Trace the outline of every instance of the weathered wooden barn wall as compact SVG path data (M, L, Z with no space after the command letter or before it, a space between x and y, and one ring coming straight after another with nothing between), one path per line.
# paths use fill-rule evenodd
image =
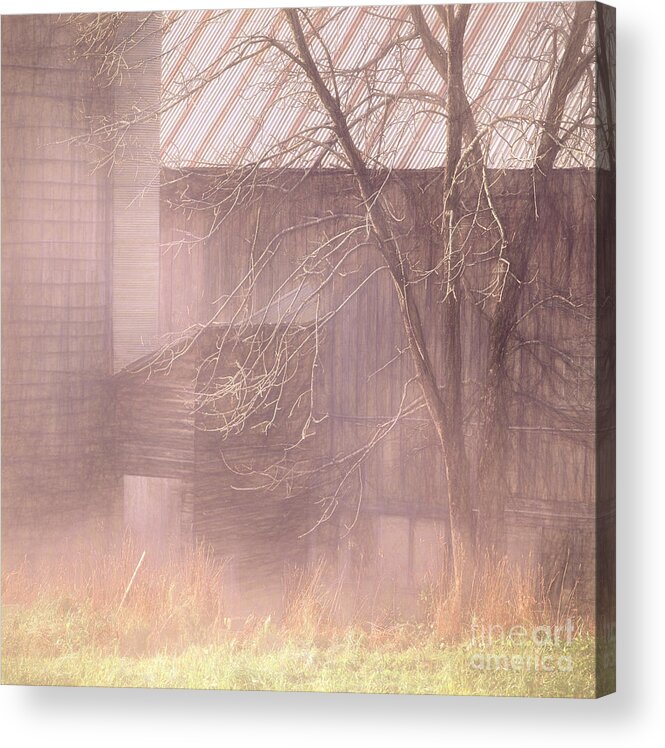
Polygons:
M595 541L593 398L594 335L593 304L595 269L595 175L581 170L558 170L552 178L548 204L538 209L548 212L551 231L538 239L532 276L523 296L523 340L513 358L513 376L522 391L512 405L512 433L516 458L508 468L512 497L506 513L509 553L516 559L532 556L554 576L564 564L569 577L557 583L570 587L581 573L590 583ZM291 232L285 230L316 217L355 210L350 176L332 172L290 176L301 185L287 191L263 188L259 199L232 212L226 221L211 232L212 211L178 209L180 191L215 199L215 174L165 174L163 191L160 331L169 334L197 324L230 322L239 304L230 303L220 314L220 300L231 294L248 269L251 256L280 234L280 253L254 291L255 310L264 309L299 257L335 232L336 225L311 225ZM323 541L335 546L340 570L373 568L379 579L396 588L411 589L435 565L434 552L446 538L446 488L442 461L429 421L422 411L405 417L362 466L362 503L357 507L357 491L350 492L347 505L317 532ZM317 406L328 415L332 455L362 443L376 423L396 414L405 384L413 375L408 355L399 355L405 344L396 301L386 275L378 272L345 305L326 330L323 395ZM465 382L470 394L478 385L485 361L486 325L481 306L466 298L463 308ZM499 201L510 233L528 210L534 210L529 173L509 172L500 177L503 188ZM372 250L355 256L322 296L322 309L328 309L377 268ZM440 335L438 289L423 284L427 333L443 387L445 374ZM556 295L577 300L577 313L563 314L547 303L530 308L535 300ZM546 350L554 343L571 351L570 368ZM421 238L413 234L408 240L416 254L428 251ZM397 187L390 186L397 211L404 205ZM474 414L466 418L473 452ZM429 175L410 174L402 177L415 183ZM347 532L358 509L355 531ZM534 341L546 343L536 354Z
M227 437L220 430L228 420L228 412L207 402L204 396L234 372L236 366L247 359L249 345L223 340L229 326L213 325L180 341L176 355L142 359L115 377L117 452L117 470L124 476L125 522L152 558L179 551L183 543L203 542L227 561L224 590L234 614L276 610L282 604L284 571L306 562L309 545L300 538L315 522L310 471L272 484L266 473L257 474L256 470L270 470L284 458L284 448L293 445L304 428L308 411L303 395L309 385L308 362L311 366L312 349L303 352L302 365L291 364L293 371L286 371L285 407L278 413L272 429L261 428L262 421L269 416L269 403L238 432ZM299 452L298 463L302 468L317 455L308 454L309 446ZM272 331L268 324L259 331L268 337ZM304 340L306 330L295 333L296 339ZM179 538L171 534L178 525ZM170 529L160 534L159 527Z
M70 140L86 134L87 125L81 118L81 105L89 111L102 111L110 103L92 94L90 69L72 56L72 32L66 16L6 16L2 22L2 434L2 523L4 552L20 554L40 551L59 539L66 543L72 528L107 515L111 503L105 490L108 473L110 399L106 387L111 361L109 191L105 173L92 173L90 154Z

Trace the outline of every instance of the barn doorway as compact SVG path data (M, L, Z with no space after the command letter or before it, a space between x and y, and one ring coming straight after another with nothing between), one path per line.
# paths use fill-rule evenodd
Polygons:
M124 524L132 539L145 553L148 560L164 560L180 551L181 545L181 517L183 488L182 479L133 475L123 475L123 514Z

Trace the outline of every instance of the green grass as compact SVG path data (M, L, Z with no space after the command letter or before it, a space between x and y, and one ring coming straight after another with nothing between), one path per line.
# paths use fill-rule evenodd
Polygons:
M73 605L69 600L40 600L36 603L4 607L2 683L10 684L301 691L586 697L595 696L595 641L592 635L579 634L568 644L503 643L484 649L470 643L444 644L424 625L398 624L385 628L293 632L265 621L236 632L222 627L208 642L197 641L196 632L181 631L168 640L162 633L154 643L142 623L123 614L121 622L109 614L102 615L91 606ZM542 662L555 665L551 671L543 670ZM562 656L566 667L557 666Z

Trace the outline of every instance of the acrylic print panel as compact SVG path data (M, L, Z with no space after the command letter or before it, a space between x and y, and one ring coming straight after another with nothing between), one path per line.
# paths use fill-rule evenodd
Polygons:
M614 10L600 4L582 2L227 10L2 17L3 356L2 425L3 683L244 689L594 697L614 690Z

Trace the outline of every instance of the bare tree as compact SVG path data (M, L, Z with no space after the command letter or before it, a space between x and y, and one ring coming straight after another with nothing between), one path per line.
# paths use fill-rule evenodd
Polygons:
M200 367L206 381L195 407L207 414L209 427L229 436L249 426L270 431L282 410L289 410L286 393L299 365L309 369L297 402L308 402L301 436L285 448L284 457L261 472L265 487L286 486L314 472L329 491L322 497L318 524L330 518L351 486L362 497L361 464L404 416L424 410L434 427L444 461L456 575L467 596L475 570L485 556L503 552L503 508L509 492L506 478L511 461L510 410L520 393L513 374L515 355L527 349L546 377L557 377L558 359L590 376L577 351L557 350L555 341L528 336L529 324L540 309L555 307L579 315L585 301L552 288L533 293L533 266L540 238L554 216L547 195L548 181L562 153L574 156L592 135L595 41L591 36L593 3L575 3L548 10L532 29L532 75L506 112L498 115L481 96L468 97L465 37L472 7L465 5L365 10L367 14L389 14L399 31L377 52L348 68L336 62L324 28L346 9L283 10L274 23L239 38L231 49L162 97L159 114L167 112L242 64L264 65L278 72L281 97L322 116L284 135L254 161L230 167L217 175L214 188L198 193L188 185L179 198L180 209L212 216L207 235L192 237L190 250L213 233L240 206L256 209L258 234L261 197L268 190L293 190L305 177L291 175L291 167L306 163L310 172L328 158L352 175L354 198L281 231L261 246L252 246L246 272L219 303L208 323L225 322L222 341ZM396 355L409 357L413 368L397 412L375 427L364 443L322 462L298 452L328 415L317 406L319 348L329 322L378 274L387 274L399 306L407 346ZM432 178L416 187L390 165L391 147L380 148L392 123L433 112L441 123L441 167ZM499 174L491 166L492 145L510 136L532 174L532 199L509 235ZM117 83L122 76L123 46L133 42L119 37L117 16L78 17L83 54L100 56L100 81ZM487 324L487 357L478 383L469 388L463 353L463 303L477 304ZM279 257L286 234L316 226L321 239L288 268L261 307L257 300L262 278ZM105 164L114 163L124 134L154 112L139 112L122 120L92 120L94 142L106 144ZM167 367L194 344L208 324L175 334L149 365ZM428 89L412 85L406 54L421 48L437 76ZM443 362L434 362L429 334L431 286L437 289ZM221 363L230 341L239 352L233 375ZM411 240L414 234L428 247L422 257L414 255ZM367 273L351 270L359 256L370 257ZM344 294L331 294L331 285L344 276ZM471 421L480 447L469 449ZM586 417L586 402L575 417Z

